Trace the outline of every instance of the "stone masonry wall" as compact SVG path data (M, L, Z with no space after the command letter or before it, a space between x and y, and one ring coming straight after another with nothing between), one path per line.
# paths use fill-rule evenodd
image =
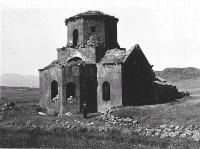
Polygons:
M74 48L70 48L58 49L58 54L57 52L58 60L61 62L65 63L69 60L74 57L78 57L82 59L83 61L87 62L94 63L96 62L96 58L95 51L96 51L94 47L88 47L86 48L80 48L78 49Z
M69 111L69 108L68 107L73 105L73 111L77 112L79 111L80 95L80 79L79 75L80 77L79 66L77 65L73 65L75 66L66 66L64 70L63 77L64 75L63 80L63 106L65 109L65 111ZM67 88L67 84L69 83L73 83L75 86L75 98L74 96L75 101L72 103L68 102L68 97L66 96L69 91Z
M67 41L68 39L67 44L68 46L72 46L73 44L73 32L76 28L78 31L78 40L77 45L79 45L83 44L83 19L79 19L73 22L69 22L67 26Z
M155 102L165 102L173 100L180 98L182 97L180 96L181 94L176 87L176 86L171 85L166 83L163 83L158 81L154 81L153 84L154 92L154 96Z
M112 107L119 106L123 105L122 104L122 82L121 69L121 65L119 64L113 64L102 66L104 65L97 64L97 78L98 82L97 93L97 100L98 112L104 112ZM105 81L108 81L110 84L110 100L108 101L103 100L102 93L102 86Z
M63 93L62 90L63 90L62 75L63 72L61 68L54 67L47 70L41 71L39 72L40 84L40 100L39 104L41 107L46 109L48 114L57 113L58 113L62 111L62 107L61 105ZM51 84L54 80L58 82L58 100L54 103L51 98Z
M99 38L100 36L101 43L104 44L105 42L105 28L103 20L98 20L100 21L94 20L83 20L83 39L85 44L86 44L88 39L89 39L90 36L94 35L98 35ZM96 26L96 28L94 29L96 29L94 33L91 32L91 28L92 26Z
M117 23L115 21L109 20L110 21L106 21L105 24L105 41L106 47L110 49L115 48L119 48L119 46L117 40Z

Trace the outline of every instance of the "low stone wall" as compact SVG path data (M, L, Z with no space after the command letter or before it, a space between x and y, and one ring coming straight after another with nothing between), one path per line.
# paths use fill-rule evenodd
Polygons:
M177 87L169 84L162 84L158 82L153 81L155 82L153 82L153 86L155 93L154 91L155 95L154 93L155 97L155 99L160 101L161 100L171 100L179 98L179 93L177 88L175 88Z
M164 101L162 102L167 101L169 101L181 98L185 96L187 96L190 94L186 92L179 92L176 86L175 86L171 84L165 83L167 82L159 79L159 78L155 78L158 79L153 82L154 93L154 97L157 102Z

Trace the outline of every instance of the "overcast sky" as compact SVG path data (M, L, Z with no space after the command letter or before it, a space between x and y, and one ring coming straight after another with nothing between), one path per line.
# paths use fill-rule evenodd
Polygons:
M121 47L128 49L135 44L139 44L150 63L154 66L154 70L161 70L167 67L195 67L200 68L200 1L196 0L126 0L63 0L6 0L1 2L1 50L0 54L1 58L0 69L0 73L8 73L31 74L38 75L38 69L48 65L51 61L56 59L57 53L56 49L65 46L67 42L67 28L64 23L65 18L69 17L88 10L98 10L108 14L113 15L119 19L118 26L118 42Z

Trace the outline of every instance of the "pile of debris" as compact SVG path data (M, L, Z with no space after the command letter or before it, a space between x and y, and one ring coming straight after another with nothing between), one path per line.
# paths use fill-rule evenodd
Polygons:
M58 94L52 99L52 103L53 101L54 103L58 101L59 100L58 95Z
M114 128L118 128L123 134L130 134L135 133L139 135L153 137L165 138L167 137L183 139L190 139L195 141L199 141L200 139L200 127L197 125L182 126L172 125L163 124L156 128L151 128L148 126L142 126L137 122L139 121L129 118L121 118L113 115L109 113L105 113L96 118L101 121L104 121L106 125L98 127L98 131L100 131L101 132L110 130ZM117 127L119 126L125 126L123 127Z
M4 104L0 107L0 111L14 110L18 109L17 108L16 104L13 102L8 102Z
M71 104L74 103L75 103L76 100L77 99L72 96L71 95L68 99L67 97L67 102Z
M107 125L111 125L126 126L132 126L138 123L138 121L127 117L128 118L121 118L117 116L115 116L109 113L105 113L103 114L96 118L101 121L101 120L105 121L105 124Z
M199 141L200 139L200 128L196 125L190 125L186 127L187 126L179 126L163 124L158 127L158 128L139 127L133 131L137 133L140 135L150 136L155 137L165 138L167 137L185 139L190 139L195 141Z

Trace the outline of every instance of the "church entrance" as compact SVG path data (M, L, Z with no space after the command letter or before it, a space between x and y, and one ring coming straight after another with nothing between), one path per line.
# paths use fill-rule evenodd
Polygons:
M95 64L84 64L86 65L81 65L80 82L80 112L82 109L83 103L86 102L87 110L89 113L93 113L97 112L97 69Z

